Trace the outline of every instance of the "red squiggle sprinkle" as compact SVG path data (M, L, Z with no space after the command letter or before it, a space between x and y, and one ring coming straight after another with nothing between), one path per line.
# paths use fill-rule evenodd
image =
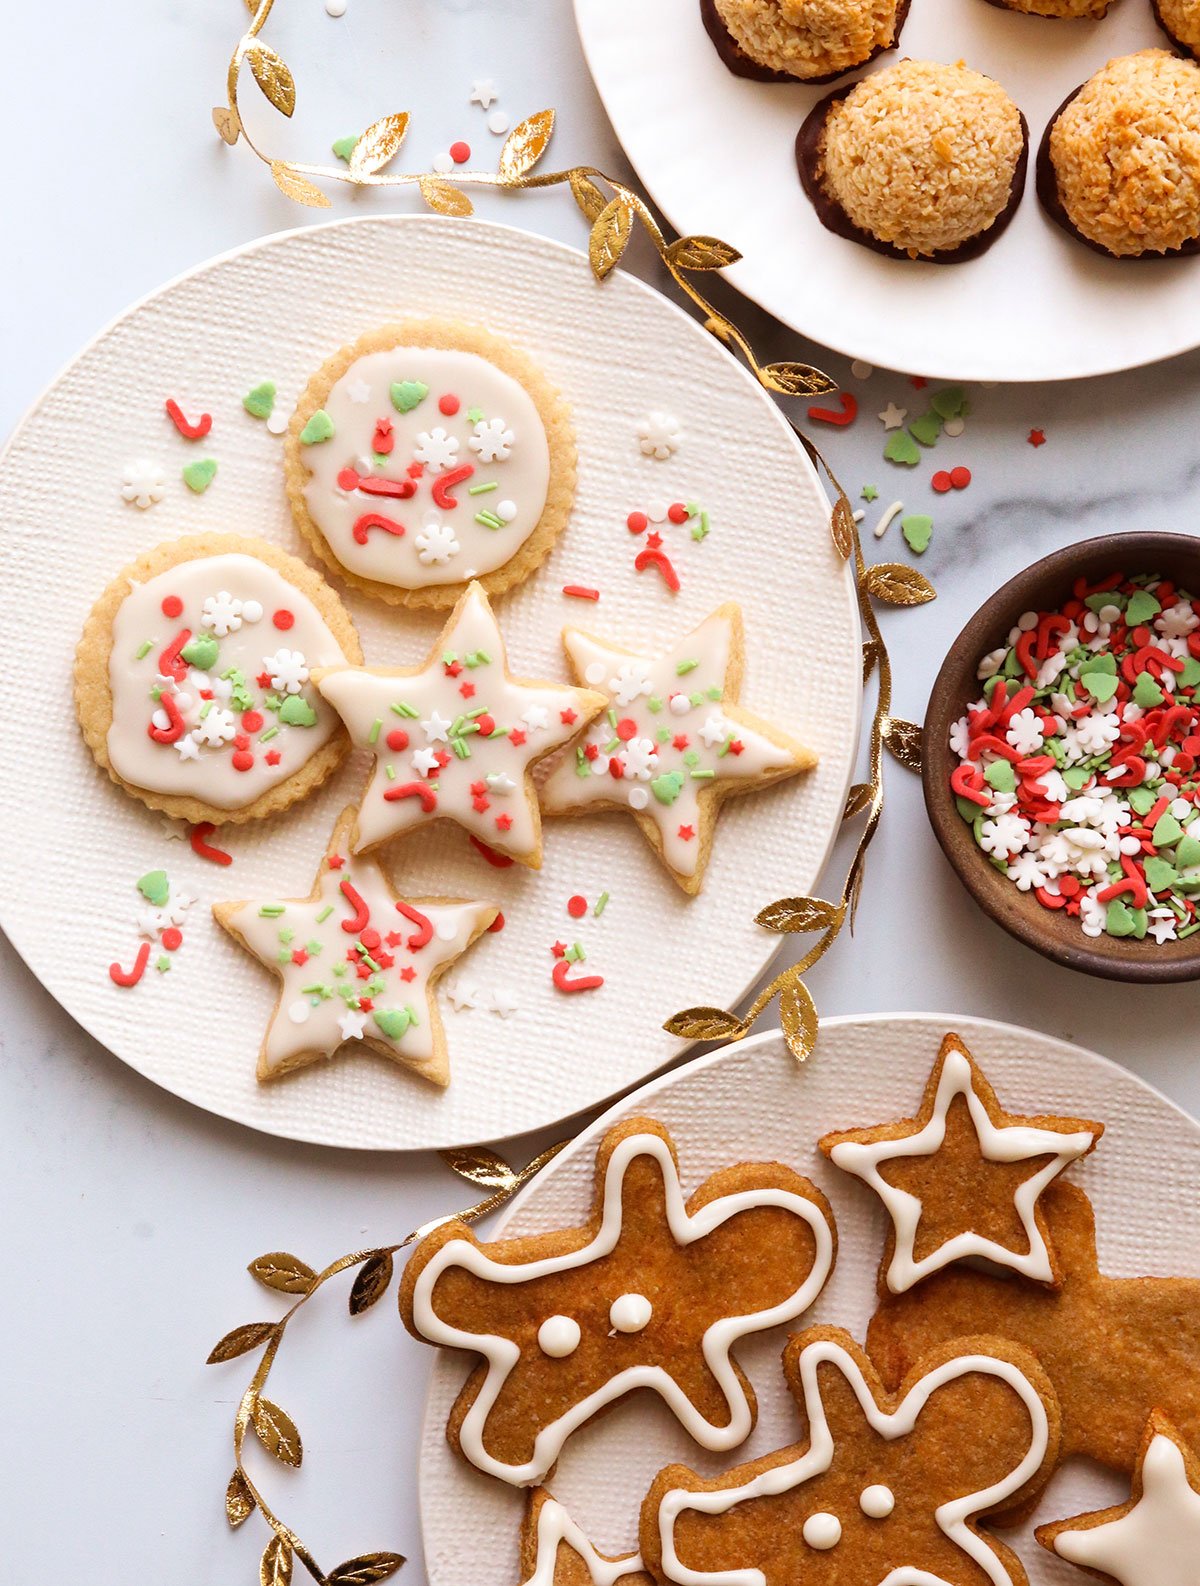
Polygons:
M341 489L348 492L359 490L366 494L395 497L406 500L416 493L416 485L411 478L396 480L375 476L360 475L353 467L347 466L337 474L337 483Z
M341 921L341 928L348 934L356 935L366 928L369 922L370 914L368 906L349 880L343 880L340 884L340 890L347 901L356 912L352 918Z
M397 537L403 536L407 531L402 524L379 513L370 513L359 516L352 527L352 537L359 545L366 545L370 529L380 529Z
M161 744L170 744L176 742L183 734L185 730L184 719L172 695L165 693L160 696L159 703L167 715L170 723L168 728L158 728L152 720L148 723L147 731L150 738Z
M232 854L209 844L208 839L216 828L211 820L192 825L189 835L190 844L194 852L200 857L220 865L227 866L233 863Z
M432 485L432 496L435 503L441 510L450 510L460 504L449 492L472 476L475 470L473 464L466 464L456 469L439 476Z
M429 918L411 905L398 899L394 905L398 912L411 923L418 927L417 931L407 939L406 945L409 951L416 951L428 944L433 935L433 925Z
M174 399L168 398L165 403L166 411L180 435L189 440L198 440L208 435L212 427L212 415L206 412L193 424L187 420L183 412Z
M564 992L573 993L600 988L604 983L604 977L595 974L571 977L571 962L564 957L557 960L553 968L552 976L555 987Z
M431 813L437 806L437 795L433 789L422 783L413 782L392 786L386 789L383 796L386 801L393 802L412 797L419 798L423 813Z
M182 660L180 652L193 636L191 630L184 627L160 654L157 665L161 675L173 677L177 682L186 678L188 671L187 663Z
M679 592L680 584L678 576L668 556L655 545L649 544L637 556L634 563L635 569L640 572L651 566L657 567L668 588L673 592Z
M810 406L807 411L807 416L812 421L824 423L836 427L845 427L851 424L857 416L858 410L857 398L851 393L843 391L838 397L840 409L827 408L818 406Z
M600 591L594 588L577 584L567 584L562 587L562 594L567 597L595 601L600 600Z
M473 834L468 834L469 841L489 864L497 868L507 868L513 865L515 861L511 857L499 853Z
M140 945L132 967L126 972L117 961L110 963L109 972L110 979L118 986L127 987L136 986L142 977L149 959L150 945L147 941Z

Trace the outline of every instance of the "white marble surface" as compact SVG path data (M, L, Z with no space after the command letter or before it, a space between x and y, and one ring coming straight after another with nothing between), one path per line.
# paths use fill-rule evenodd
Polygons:
M9 1503L4 1565L9 1579L86 1579L99 1585L180 1577L197 1586L253 1579L264 1534L257 1522L231 1537L220 1515L233 1406L246 1372L202 1367L207 1347L228 1325L273 1313L272 1302L241 1270L257 1252L283 1246L318 1264L352 1247L395 1239L415 1223L469 1197L436 1159L362 1156L279 1144L204 1115L152 1088L85 1038L5 947L0 1175L6 1273L0 1476ZM122 7L62 0L50 28L43 6L9 7L0 75L6 143L7 223L0 234L5 379L0 390L0 432L7 433L26 406L97 328L142 293L223 248L309 219L276 194L263 167L216 142L208 118L243 11L240 0L126 0ZM966 462L976 476L969 492L937 501L935 539L922 564L941 592L935 606L885 618L898 670L898 712L919 717L938 658L981 597L1032 558L1075 537L1131 526L1189 527L1200 497L1192 427L1200 415L1198 356L1141 372L1070 387L972 391L975 411L962 442L938 448L937 465ZM1152 991L1098 984L1043 962L982 921L933 846L915 779L891 769L885 823L872 855L858 939L841 943L810 980L823 1011L947 1009L1026 1022L1107 1052L1200 1113L1190 988ZM494 76L513 119L549 103L560 111L554 158L617 170L621 161L583 69L565 0L358 0L335 22L316 0L282 0L270 36L299 74L302 102L293 128L255 116L280 151L308 151L390 109L414 112L407 159L421 164L458 136L495 150L468 95L472 77ZM402 1578L421 1586L413 1450L428 1361L384 1305L354 1328L326 1307L288 1353L276 1391L301 1422L311 1448L304 1475L271 1474L271 1490L326 1565L368 1546L398 1547L413 1559ZM883 431L871 414L912 394L901 375L853 383L864 411L853 430L829 436L829 457L853 491L867 479L919 511L933 498L880 460ZM561 192L480 203L481 211L581 243L582 224ZM765 353L797 350L739 304L744 324ZM334 214L406 199L338 195ZM1048 443L1036 452L1023 439L1031 425L1044 427ZM523 1160L539 1142L519 1141L509 1155Z

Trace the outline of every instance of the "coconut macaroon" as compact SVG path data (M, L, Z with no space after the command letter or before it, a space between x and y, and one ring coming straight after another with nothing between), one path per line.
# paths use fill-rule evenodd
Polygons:
M1045 209L1062 227L1096 250L1121 259L1200 251L1200 67L1162 50L1146 50L1110 61L1067 100L1048 126L1038 158L1038 192Z
M1110 8L1111 0L990 0L993 5L1023 14L1051 19L1072 20L1097 20L1103 18Z
M1200 58L1200 0L1152 0L1153 9L1159 25L1174 44L1194 58Z
M703 23L722 60L735 74L761 81L829 82L862 65L896 44L908 10L909 0L700 0Z
M905 59L822 100L807 117L797 138L797 162L802 183L823 224L835 233L894 257L951 264L978 255L1000 236L1021 198L1027 159L1027 127L1020 112L998 83L966 67Z

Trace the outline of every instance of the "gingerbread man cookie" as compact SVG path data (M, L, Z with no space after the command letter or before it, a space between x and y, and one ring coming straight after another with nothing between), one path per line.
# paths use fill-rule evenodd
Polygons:
M1200 1577L1200 1460L1165 1416L1155 1411L1146 1426L1133 1475L1131 1499L1122 1505L1036 1528L1037 1540L1049 1551L1105 1581L1124 1586L1193 1586Z
M788 1382L807 1423L807 1440L707 1479L678 1464L658 1474L642 1509L641 1553L656 1580L686 1586L900 1586L1027 1586L1027 1575L1014 1553L978 1527L980 1520L998 1509L1030 1504L1055 1466L1060 1428L1051 1385L1031 1355L995 1337L960 1340L922 1359L894 1394L886 1392L866 1355L845 1331L817 1327L788 1340L783 1359Z
M376 330L335 354L312 379L293 416L287 440L287 485L295 521L315 552L357 589L397 605L449 607L473 579L480 579L489 595L497 595L528 575L545 557L566 520L574 495L576 451L567 407L530 357L478 327L441 320L415 320Z
M452 819L491 848L535 869L541 864L541 825L531 769L540 759L565 742L603 707L604 696L591 690L515 677L508 671L504 639L481 585L473 583L461 598L422 668L347 668L317 673L318 689L344 719L355 745L370 750L376 761L362 800L352 845L357 853L442 818Z
M862 1179L878 1194L892 1219L893 1229L880 1272L880 1288L900 1294L949 1264L968 1258L985 1258L1031 1279L1055 1286L1062 1280L1038 1201L1044 1190L1066 1167L1094 1149L1103 1132L1103 1124L1056 1116L1021 1117L1003 1111L989 1083L959 1037L947 1034L926 1088L922 1109L917 1118L828 1134L818 1144L836 1166Z
M449 1082L449 1064L443 1027L433 992L437 980L495 919L499 910L490 903L439 898L409 901L400 897L375 861L349 859L349 837L357 814L351 806L338 819L309 898L281 900L271 897L213 904L215 920L281 979L279 996L260 1048L257 1072L263 1082L334 1053L345 1044L361 1042L440 1086Z
M562 1504L543 1486L531 1490L521 1534L521 1586L638 1586L653 1586L652 1577L643 1569L640 1555L636 1552L612 1557L600 1554Z
M1050 1238L1061 1263L1062 1285L1057 1290L960 1265L931 1277L909 1293L883 1296L868 1329L867 1346L885 1382L893 1384L910 1371L914 1360L951 1337L985 1329L1016 1341L1036 1354L1056 1388L1063 1416L1062 1458L1082 1454L1126 1473L1133 1467L1147 1418L1157 1408L1165 1412L1192 1446L1200 1446L1200 1279L1176 1277L1111 1278L1098 1271L1093 1211L1086 1195L1074 1185L1057 1183L1044 1196L1044 1213Z
M564 632L563 643L579 681L604 692L609 710L551 770L541 793L546 814L583 814L619 809L632 814L673 878L689 895L699 892L710 855L719 806L729 796L754 792L815 766L815 754L774 726L745 712L738 703L744 664L744 635L740 607L731 602L716 609L701 625L659 656L637 654L571 628Z
M586 1226L482 1244L462 1223L452 1222L433 1231L417 1246L404 1272L399 1305L406 1324L416 1337L483 1356L456 1401L447 1430L451 1443L472 1465L517 1486L542 1481L573 1430L641 1387L657 1392L694 1440L713 1450L731 1449L747 1437L757 1414L753 1392L731 1353L742 1337L794 1320L816 1300L834 1263L835 1231L826 1201L806 1179L780 1164L741 1164L718 1171L685 1202L673 1145L665 1128L648 1118L634 1118L611 1128L598 1149L594 1211Z

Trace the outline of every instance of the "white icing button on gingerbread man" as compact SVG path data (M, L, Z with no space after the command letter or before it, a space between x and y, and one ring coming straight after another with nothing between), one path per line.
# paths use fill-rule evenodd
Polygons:
M614 1300L610 1310L610 1321L615 1332L630 1334L642 1331L649 1323L653 1309L651 1302L646 1296L638 1293L625 1293Z
M895 1498L890 1488L882 1484L872 1484L865 1488L860 1496L860 1506L863 1514L872 1519L882 1519L887 1517L893 1512L895 1505Z
M841 1523L835 1514L824 1512L816 1512L805 1520L802 1531L805 1542L815 1550L826 1551L836 1546L841 1539L842 1531Z
M544 1320L538 1331L538 1344L544 1354L552 1358L566 1358L577 1349L581 1339L581 1330L577 1321L565 1315L554 1315Z

